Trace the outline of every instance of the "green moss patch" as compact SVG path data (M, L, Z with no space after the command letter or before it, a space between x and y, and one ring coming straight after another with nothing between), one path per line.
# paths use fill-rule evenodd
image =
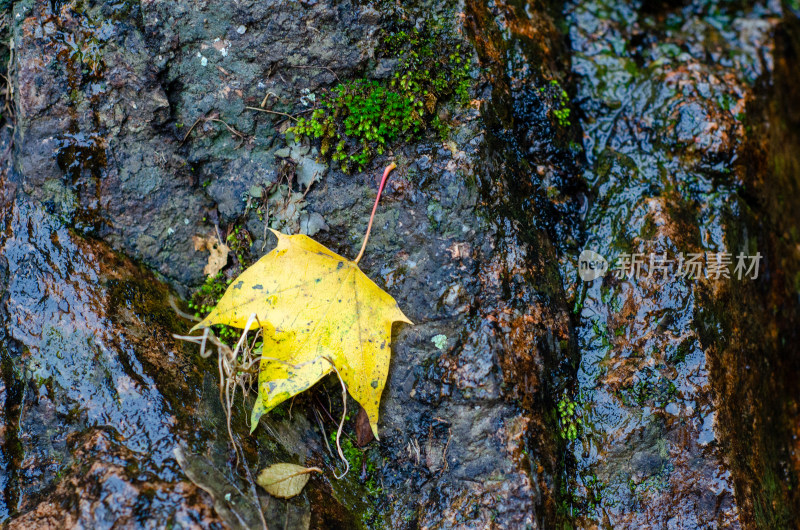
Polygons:
M423 29L407 28L382 36L378 52L378 60L398 60L392 76L381 80L359 79L341 83L320 97L320 106L307 118L300 118L290 130L294 135L321 140L321 155L339 163L344 172L361 171L377 155L383 154L386 147L392 143L417 139L431 126L441 135L442 126L436 114L439 103L455 98L462 104L468 103L470 61L459 39L444 25L431 24Z

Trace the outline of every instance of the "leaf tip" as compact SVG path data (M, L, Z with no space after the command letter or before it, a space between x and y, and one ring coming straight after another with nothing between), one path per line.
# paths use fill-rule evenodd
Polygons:
M374 436L375 440L380 441L379 434L378 436L378 431L377 422L373 423L374 422L370 422L370 426Z
M274 229L270 228L268 229L277 237L279 241L283 238L287 237L287 235L280 232Z
M397 316L394 321L404 322L410 325L414 325L414 324L398 307L397 310Z
M204 318L204 320L196 324L189 330L189 334L193 333L198 330L208 327L207 323L206 325L206 321Z
M265 407L262 400L261 392L259 391L258 397L251 414L250 423L251 423L250 430L250 435L254 432L258 425L260 418L266 411Z

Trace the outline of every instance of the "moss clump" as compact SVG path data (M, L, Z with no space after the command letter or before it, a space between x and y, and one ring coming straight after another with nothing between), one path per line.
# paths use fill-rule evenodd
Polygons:
M169 292L144 274L138 274L131 279L119 280L115 279L109 280L107 284L112 302L110 309L111 315L116 315L122 307L132 310L134 314L147 324L159 324L171 331L178 332L182 330L182 324L178 319L176 314L165 302L170 296Z
M350 468L356 470L360 469L362 457L363 457L363 451L356 447L350 438L346 436L340 438L340 444L343 453L349 464ZM334 431L329 434L329 440L332 446L336 446L336 431Z
M567 93L556 80L551 80L548 85L539 89L540 93L550 98L552 102L551 114L562 127L569 127L571 124L570 117L571 111L569 107L569 97Z
M337 86L323 103L323 108L315 110L308 120L301 119L293 129L296 134L322 139L321 153L340 163L345 170L356 167L360 170L377 154L382 154L385 145L406 136L414 136L424 128L424 122L413 101L398 92L388 89L375 81L357 80Z
M226 278L224 273L220 272L215 275L207 277L203 284L192 296L188 304L190 309L194 312L194 316L199 319L202 319L212 311L224 294L231 280ZM213 327L217 336L224 340L237 340L242 333L228 326L219 325Z
M399 90L403 95L412 100L417 108L424 109L433 114L437 102L455 96L463 106L469 101L469 80L470 60L462 49L461 43L452 39L450 29L443 25L434 25L421 31L414 27L407 30L401 30L382 39L382 57L399 59L398 68L390 82L391 87Z
M240 268L243 270L251 265L250 255L250 251L253 241L249 231L243 228L236 226L226 239L226 243L231 252L238 262Z
M320 97L320 106L307 118L300 118L290 131L296 135L320 139L322 155L338 162L346 173L355 169L362 171L375 155L382 155L386 146L397 141L409 141L419 137L432 124L442 136L442 126L436 115L437 104L455 96L464 105L468 100L470 62L460 43L451 37L452 32L442 25L432 25L421 30L413 27L382 36L378 59L397 59L397 66L392 77L381 81L362 79L341 83Z
M344 436L339 439L342 452L349 464L351 485L360 485L357 491L363 503L361 521L365 528L383 527L379 523L381 519L382 504L385 500L384 493L378 474L382 459L377 448L357 448L349 436ZM336 447L336 431L329 433L329 440L331 447Z
M560 429L560 433L563 438L568 441L573 441L577 439L579 435L579 429L582 428L583 422L582 418L580 417L579 404L566 395L559 402L557 406Z

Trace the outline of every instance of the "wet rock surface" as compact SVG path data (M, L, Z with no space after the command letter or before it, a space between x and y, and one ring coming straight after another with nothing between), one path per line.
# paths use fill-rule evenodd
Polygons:
M15 50L12 71L16 130L0 147L7 155L2 191L0 377L0 521L12 527L259 527L261 511L271 527L324 528L791 527L797 512L796 402L797 230L797 116L781 112L798 101L791 80L798 60L794 14L775 3L659 3L583 1L561 6L510 2L416 3L403 7L357 2L53 2L15 1L8 15ZM355 413L347 419L344 445L352 470L341 482L332 476L342 468L330 445L340 412L338 380L327 381L263 418L254 436L246 423L254 396L237 397L231 425L245 458L237 463L219 396L217 363L171 337L190 328L167 304L173 293L184 297L201 283L208 254L194 250L191 236L242 235L230 258L239 266L271 248L267 227L308 234L351 259L358 251L383 165L398 164L386 188L361 269L394 297L415 326L395 325L390 373L382 401L379 441L362 446ZM469 105L440 101L436 116L447 126L380 154L363 173L347 175L319 155L320 145L285 137L285 128L314 106L318 93L350 78L387 79L397 64L376 52L382 33L437 17L458 21L453 31L474 60ZM676 279L659 274L581 282L577 277L576 254L587 246L611 260L622 253L763 252L762 280ZM285 501L251 493L245 475L280 461L321 467L301 496Z
M358 9L350 3L307 6L300 3L272 2L239 3L232 12L226 1L187 5L179 2L30 2L15 2L11 14L16 52L15 84L18 130L13 154L23 189L58 215L151 266L179 286L193 285L202 280L202 258L194 256L190 238L199 230L212 232L217 215L224 224L244 213L246 195L251 186L274 183L280 176L275 154L276 116L245 108L258 106L267 97L267 111L297 110L302 92L336 80L337 72L345 76L365 63L374 45L377 18L373 9Z
M287 202L301 215L285 218L328 228L317 239L348 257L358 248L376 187L375 168L351 177L331 168L300 202L296 195L324 173L313 147L287 144L277 132L283 113L303 111L302 96L368 65L380 18L373 8L347 3L257 3L236 5L147 2L123 5L32 2L14 4L18 120L9 178L19 192L7 201L7 229L3 252L9 264L6 303L9 352L4 367L7 408L17 411L9 426L5 519L13 525L153 525L253 527L257 511L229 445L216 390L216 368L168 335L187 328L165 304L169 289L110 248L138 258L181 290L198 283L207 256L190 250L191 236L241 218L247 203L293 170L302 182ZM416 325L396 329L390 380L384 396L380 443L355 456L358 467L342 483L330 477L336 465L327 441L337 422L330 416L314 423L325 387L299 399L287 417L263 420L256 437L245 437L248 402L234 410L234 431L241 433L245 459L252 470L280 460L321 465L329 470L295 501L262 500L269 521L299 527L373 526L446 528L468 526L537 527L554 509L559 464L553 423L545 405L555 366L569 346L570 329L548 233L514 217L506 192L516 179L518 155L506 150L495 132L486 132L479 110L449 105L447 139L427 138L391 152L401 163L379 212L363 270L396 297ZM263 220L250 212L244 222L254 235L253 253L270 248ZM485 81L478 80L485 114L502 112ZM140 313L127 305L143 296L154 308Z
M135 525L144 512L158 525L220 524L192 484L179 479L180 472L171 456L175 443L195 438L194 430L177 427L198 400L201 386L191 390L179 382L189 380L202 381L202 373L182 354L157 318L171 316L162 304L155 314L148 311L162 303L166 292L151 276L101 245L74 239L66 228L25 198L7 206L4 217L3 253L7 282L4 288L4 380L16 393L6 393L6 435L2 451L10 461L3 471L8 480L4 489L5 515L18 514L11 522L11 527ZM174 394L175 402L164 400L164 394Z
M583 434L572 444L575 463L573 512L582 526L641 527L790 527L792 486L789 420L784 400L794 401L791 389L776 401L766 388L783 377L775 368L794 354L769 337L779 322L766 291L785 292L785 287L765 287L784 273L764 220L765 206L747 198L756 188L750 179L760 170L739 161L750 149L749 112L774 74L773 36L783 14L780 4L716 6L703 3L655 7L623 2L577 2L567 10L579 100L582 104L587 170L584 176L594 195L585 215L585 247L595 249L611 261L626 253L645 256L638 277L609 275L590 284L574 283L581 359L575 396L580 402ZM731 254L731 277L719 276L705 268L697 280L677 277L656 269L649 255L672 259L698 252L711 263L718 252ZM753 256L760 250L766 259L757 280L734 273L740 255ZM574 262L565 265L565 279L573 275ZM786 309L796 307L796 294Z
M186 322L177 318L167 301L173 294L150 273L100 242L82 239L23 195L4 209L3 263L5 275L3 373L4 379L3 518L10 528L69 527L150 527L251 528L260 524L255 506L229 444L212 362L206 362L170 334L186 331ZM242 447L254 470L269 462L290 458L301 462L323 451L303 414L295 414L292 421L265 423L270 435L242 438ZM283 503L262 493L260 500L269 519L285 521L289 528L307 528L313 522L336 516L346 523L352 519L337 501L328 501L322 510L315 510L306 502ZM330 487L314 480L308 489L318 496L330 496ZM244 412L235 417L236 428L245 433Z

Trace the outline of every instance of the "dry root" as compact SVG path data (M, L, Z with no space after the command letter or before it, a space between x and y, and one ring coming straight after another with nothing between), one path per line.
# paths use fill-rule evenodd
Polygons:
M262 333L262 326L255 313L252 313L236 345L233 349L216 337L210 328L204 328L202 335L173 335L174 338L200 345L200 355L205 359L213 353L208 347L209 343L217 348L218 365L220 378L220 399L226 414L226 421L229 437L236 450L237 462L245 462L239 446L234 437L231 425L232 410L237 389L241 389L243 401L255 387L257 390L259 366L262 359L273 360L289 364L285 361L260 355L256 348L256 344ZM338 370L330 358L326 358L339 379L342 389L343 410L341 419L337 430L336 443L338 454L345 465L345 470L342 475L334 474L337 479L343 479L349 471L349 462L344 456L340 441L347 411L347 388ZM197 321L195 317L181 311L171 298L170 302L174 310L180 315L190 320ZM248 337L250 330L255 325L255 333Z

